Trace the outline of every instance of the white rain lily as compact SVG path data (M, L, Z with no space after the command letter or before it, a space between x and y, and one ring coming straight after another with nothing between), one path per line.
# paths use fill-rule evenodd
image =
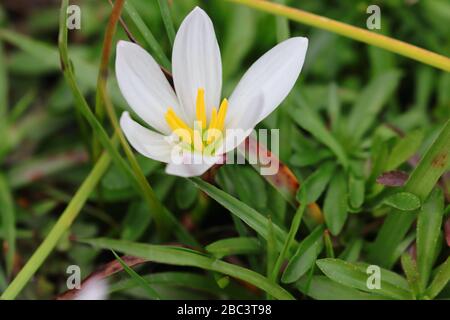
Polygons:
M144 49L134 43L122 41L117 44L116 74L120 90L133 111L155 131L150 130L133 121L127 111L122 114L120 122L122 129L130 143L137 151L148 158L167 163L166 172L173 175L188 177L201 175L221 159L225 153L234 149L250 134L252 129L275 109L286 97L294 85L302 68L309 40L302 37L291 38L277 45L256 61L244 75L230 97L221 101L222 69L220 52L212 22L206 13L197 6L183 21L177 33L173 47L172 62L174 91L156 62Z

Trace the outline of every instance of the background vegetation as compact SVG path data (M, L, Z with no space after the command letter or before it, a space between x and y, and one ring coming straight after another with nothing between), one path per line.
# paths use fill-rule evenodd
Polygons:
M0 9L0 236L4 244L0 260L0 293L4 291L47 236L63 211L66 215L62 225L77 217L67 231L51 234L56 247L48 246L38 253L23 279L24 290L12 289L6 298L50 299L66 291L66 267L79 264L84 278L106 263L118 263L110 249L126 254L125 264L137 265L135 274L128 270L107 277L112 298L213 299L221 298L376 299L450 298L450 263L449 177L450 126L450 74L410 59L327 32L226 1L169 0L169 16L160 13L164 1L128 0L122 16L133 37L165 67L170 70L171 32L167 33L165 22L177 28L184 17L196 4L204 8L213 20L223 58L224 94L226 98L250 64L275 44L292 34L309 37L309 51L299 82L287 100L259 127L281 129L280 157L302 185L296 196L305 206L297 207L292 186L270 184L250 166L232 165L220 167L205 179L186 179L165 175L163 165L135 154L136 162L113 143L96 164L105 141L99 132L113 134L106 100L102 102L101 82L97 82L104 36L112 6L106 1L76 1L82 11L81 30L69 31L69 47L65 49L64 36L58 40L60 1L3 1ZM402 1L380 1L382 24L381 33L450 57L450 2L442 0ZM288 5L364 28L367 8L374 1L283 1ZM111 54L107 94L118 113L128 108L117 88ZM382 289L374 291L366 287L366 264L382 266ZM118 39L129 39L120 24L113 39L113 50ZM83 106L96 113L98 127ZM141 169L151 187L138 178ZM129 257L134 255L152 262Z

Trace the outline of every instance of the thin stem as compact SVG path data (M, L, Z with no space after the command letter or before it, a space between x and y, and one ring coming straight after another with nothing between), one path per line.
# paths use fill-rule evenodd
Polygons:
M76 193L58 220L44 240L15 278L3 293L1 299L11 300L16 297L55 247L62 235L69 229L73 222L80 212L92 192L110 165L111 159L108 153L103 153L86 179Z
M96 100L95 105L95 111L97 118L101 122L104 117L104 113L103 102L102 100L100 86L104 85L105 80L108 74L108 65L112 47L112 39L115 33L117 23L120 18L122 9L124 4L124 0L117 0L114 4L108 23L105 33L104 41L103 42L101 60L97 80ZM94 144L93 145L93 151L94 157L97 157L101 147L100 143L94 132L93 137Z
M117 0L114 4L113 10L108 24L103 45L101 62L99 70L97 89L97 100L102 102L98 105L101 109L106 111L116 134L119 138L121 145L124 150L133 171L143 191L143 195L147 198L147 202L150 204L150 210L155 214L155 221L159 229L167 231L170 224L166 216L161 205L155 205L160 204L140 167L127 141L124 136L119 124L113 105L109 98L107 91L108 66L111 52L113 38L120 15L124 4L124 0Z
M307 12L294 8L267 1L259 0L227 0L229 1L242 4L259 10L286 17L294 21L336 33L346 37L372 45L410 58L432 66L450 72L450 60L449 58L421 48L392 38L356 27L334 20L318 15Z

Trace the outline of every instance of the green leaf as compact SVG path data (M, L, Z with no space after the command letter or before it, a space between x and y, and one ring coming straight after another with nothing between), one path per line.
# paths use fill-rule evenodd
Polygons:
M410 176L404 187L404 191L412 193L419 197L422 203L426 199L440 177L448 168L450 156L450 120L447 120L444 126L419 163ZM400 211L394 211L386 218L373 246L371 246L369 253L369 258L376 263L381 265L391 267L395 262L395 251L398 245L406 235L416 217L416 214L406 215Z
M300 279L315 263L318 256L322 250L323 246L323 236L324 226L320 225L303 240L298 246L297 250L290 260L282 276L281 281L284 283L292 283Z
M174 26L170 12L170 10L168 0L158 0L158 2L160 9L161 14L167 34L171 44L172 45L174 44L175 36L175 31Z
M234 238L230 238L219 240L208 245L204 249L216 257L220 259L226 256L244 254L242 255L253 254L259 254L262 250L261 244L257 238L247 237L238 237Z
M362 91L355 104L350 115L347 130L349 136L356 142L360 140L373 123L385 104L387 100L395 90L397 88L401 74L397 71L389 71L382 74L373 79Z
M318 140L329 148L336 156L344 168L348 166L348 158L344 150L340 144L335 138L333 134L326 128L319 117L310 106L305 105L305 103L303 99L300 98L295 100L299 103L296 108L292 107L289 111L292 118L298 125L311 134Z
M356 264L343 261L344 260L326 258L328 259L318 259L316 263L323 273L331 279L343 285L364 291L378 294L389 298L398 299L409 299L410 297L408 282L405 279L393 272L380 268L380 280L381 284L379 289L369 289L367 284L370 274L367 273L367 269L369 265L360 263Z
M339 258L348 262L356 262L360 256L361 250L363 246L363 240L359 238L354 238L351 242L347 244L344 250L339 256Z
M251 270L209 257L199 252L192 250L179 247L146 244L103 238L84 240L80 241L104 249L110 249L122 252L126 254L143 258L154 262L173 265L197 267L203 269L217 272L245 281L263 290L277 299L293 299L293 297L285 290L276 284L270 281L265 277Z
M115 257L119 262L123 268L128 274L135 282L137 284L145 290L149 297L153 299L160 300L160 298L157 292L150 286L148 282L127 265L116 253L114 250L111 250Z
M417 298L420 294L422 290L421 290L419 274L415 261L414 261L409 253L405 252L401 257L401 263L407 279L411 290L415 298Z
M442 290L447 284L450 280L450 257L448 257L444 263L440 266L437 269L436 275L435 276L432 282L426 291L426 296L430 298L431 299L435 298Z
M361 207L362 206L364 202L365 192L365 180L361 178L356 177L354 174L350 173L349 176L348 189L349 187L349 202L352 208L356 209Z
M335 163L327 162L323 164L302 183L297 193L297 200L300 200L299 195L303 188L307 189L306 190L307 196L307 204L312 203L318 200L318 199L324 191L334 172L336 167Z
M168 70L171 70L171 65L170 61L165 54L159 43L156 39L151 31L147 26L144 21L141 17L138 12L131 3L130 1L125 1L124 8L139 31L141 33L142 37L147 43L151 49L156 59L162 66Z
M345 175L342 171L338 171L331 180L330 185L328 189L325 197L323 210L324 214L325 221L328 228L333 235L336 235L340 233L346 221L348 213L347 208L347 200L348 196L347 189L347 183Z
M11 191L6 180L4 176L0 174L0 214L2 230L5 238L6 252L6 270L9 275L12 271L13 263L15 252L16 231L15 220L16 220L13 199Z
M268 240L268 219L258 212L249 206L223 191L208 183L198 178L191 178L191 181L200 189L227 209L233 214L254 230L265 239ZM281 249L282 246L287 235L288 234L273 222L273 229L278 249Z
M8 80L6 60L4 53L3 44L4 43L0 42L0 128L2 125L6 125L6 118L8 103Z
M398 140L394 146L389 156L385 170L390 171L395 169L403 163L413 156L420 146L422 142L423 138L423 130L415 130L408 134L404 137Z
M403 211L412 211L417 209L420 208L421 204L419 197L409 192L399 192L388 196L384 199L383 203L389 206L397 209Z
M358 290L341 284L331 280L325 276L313 276L311 281L308 287L308 282L306 277L304 277L298 282L295 285L302 293L314 299L319 300L385 300L386 298L380 295L363 292Z
M427 286L431 271L437 252L437 248L444 212L444 198L441 189L436 188L425 202L418 215L416 239L417 249L417 263L420 276L420 282L422 289Z

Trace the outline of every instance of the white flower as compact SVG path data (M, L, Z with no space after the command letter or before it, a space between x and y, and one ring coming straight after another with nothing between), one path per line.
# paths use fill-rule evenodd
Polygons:
M221 57L212 22L206 13L197 6L184 20L179 29L173 47L172 64L175 93L155 60L141 47L130 42L120 41L117 46L116 67L116 74L121 92L134 112L156 131L150 130L133 121L127 111L122 114L120 124L131 145L142 155L168 164L165 169L168 174L186 177L202 175L227 152L237 147L258 123L272 112L286 97L294 85L302 68L309 40L302 37L291 38L275 46L252 65L242 78L229 99L221 99L222 77Z
M108 286L106 281L102 279L97 278L93 278L83 285L83 286L73 299L74 300L106 300L108 296Z

